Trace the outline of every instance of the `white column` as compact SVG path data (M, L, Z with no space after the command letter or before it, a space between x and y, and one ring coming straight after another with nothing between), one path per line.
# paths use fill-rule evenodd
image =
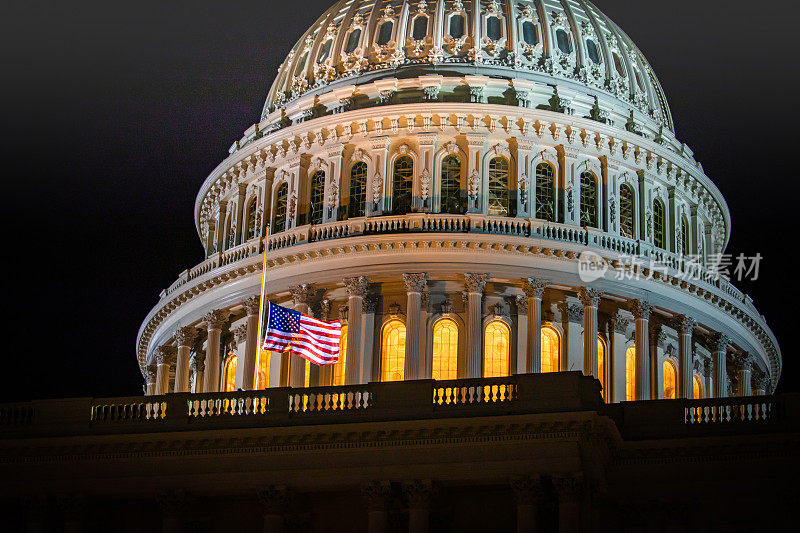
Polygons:
M589 376L593 376L599 378L598 361L598 319L597 314L599 305L603 292L599 290L590 288L582 288L578 294L583 304L584 318L583 335L584 333L583 352L583 374Z
M739 368L738 373L740 396L752 396L752 383L751 381L754 362L753 358L748 354L744 354L739 359Z
M556 371L583 371L583 305L571 301L566 300L558 304L562 314L562 322L565 323L565 337L559 360L559 367ZM566 321L563 321L563 317L566 317Z
M180 328L175 332L174 337L177 344L177 356L175 378L174 393L189 392L189 362L192 344L197 335L197 328L190 326Z
M627 396L626 385L626 357L628 338L628 330L630 326L630 321L626 316L620 315L619 310L613 319L614 328L611 372L612 382L609 388L613 392L611 401L615 403L626 401Z
M155 394L156 373L157 373L155 369L151 367L147 367L144 374L145 384L145 396L151 396Z
M712 360L713 370L714 392L714 397L719 398L725 398L729 396L727 388L727 363L726 358L727 350L730 340L726 335L718 332L713 339L713 347Z
M558 529L559 533L578 533L580 530L580 514L581 504L583 497L583 479L578 475L574 476L561 476L553 479L558 497L558 517L559 525Z
M191 392L199 394L204 391L205 356L205 354L201 352L197 352L191 362L191 368L194 373L194 385Z
M234 390L238 390L243 389L242 385L245 369L243 364L245 358L244 349L246 349L247 329L247 323L241 324L231 330L236 348L236 374L234 378Z
M170 366L174 364L176 353L176 348L172 346L162 345L156 349L155 356L157 367L157 371L155 385L155 395L162 395L169 392L169 386Z
M363 359L361 352L361 334L363 301L368 291L370 281L365 276L345 278L344 282L348 293L348 317L347 352L345 364L345 385L359 384L360 379L360 371L362 367Z
M295 310L306 315L310 315L310 304L316 295L316 288L312 285L306 284L289 287L289 290L292 295ZM291 387L301 388L305 386L306 361L303 357L294 354L290 354L290 365L289 378Z
M389 481L383 481L379 482L372 482L362 485L361 492L365 500L368 513L368 533L387 533L389 530L389 505L391 501L392 491L391 485Z
M430 511L431 500L435 494L435 487L430 480L418 480L410 482L404 483L402 487L403 492L408 503L409 511L409 533L426 533L429 531Z
M648 302L641 300L633 300L631 307L631 311L634 315L636 327L635 336L636 353L635 372L635 399L638 401L650 399L650 371L649 367L650 357L649 332L649 321L652 310L652 305Z
M544 292L548 283L545 279L529 278L524 282L524 290L528 300L528 321L527 328L528 338L526 358L526 366L522 373L541 373L541 338L542 316L542 303Z
M229 312L224 310L213 310L205 315L203 319L206 323L208 336L207 340L205 361L206 369L204 376L204 384L203 391L207 393L219 392L220 384L220 372L221 368L220 351L221 331L229 317Z
M521 294L516 296L517 312L517 352L516 369L514 373L522 374L527 372L527 357L528 335L528 299L526 295Z
M259 312L261 303L260 296L251 296L244 301L243 305L246 311L247 316L246 323L247 330L245 341L245 350L241 357L237 362L237 378L236 389L253 390L255 386L256 367L259 349L257 345L258 341Z
M420 351L421 307L422 293L426 287L427 279L427 273L404 273L403 278L407 291L407 306L404 380L415 380L420 378Z
M464 371L459 377L468 378L475 378L482 377L482 329L481 325L482 311L482 297L488 275L484 274L468 273L465 277L465 286L467 298L467 354Z
M692 338L693 330L696 323L693 318L682 315L676 318L675 329L678 331L679 337L678 393L677 398L693 398L693 390L692 373L693 369Z
M366 294L363 299L361 335L361 344L360 351L363 355L359 375L359 383L368 383L372 381L373 377L374 334L375 326L375 313L377 308L378 300L376 295Z
M544 498L544 491L541 482L541 478L525 478L511 481L511 485L516 497L517 510L516 514L517 518L517 533L532 533L536 531L536 526L539 502Z

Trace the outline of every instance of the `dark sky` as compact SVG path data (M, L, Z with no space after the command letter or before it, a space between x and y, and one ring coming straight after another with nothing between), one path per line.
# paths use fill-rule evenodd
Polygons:
M202 261L202 250L191 220L195 196L204 178L226 156L228 148L257 118L278 66L301 33L330 5L331 0L210 2L206 0L116 2L85 0L78 2L14 2L4 6L0 26L1 104L0 139L3 161L6 308L9 313L0 400L72 396L121 396L141 393L141 379L134 354L137 329L163 289L175 280L179 272ZM764 255L760 281L739 286L751 294L781 343L785 356L782 390L800 390L800 369L790 342L797 296L790 217L798 213L797 151L799 123L797 19L793 1L766 2L756 11L751 2L708 0L652 2L597 0L596 4L631 36L655 67L671 105L679 138L690 146L727 199L734 220L730 252Z

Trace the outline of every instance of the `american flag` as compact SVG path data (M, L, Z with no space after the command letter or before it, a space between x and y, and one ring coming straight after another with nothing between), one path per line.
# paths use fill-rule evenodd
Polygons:
M293 310L269 302L267 308L266 329L262 349L281 352L288 350L293 354L298 355L318 365L324 365L337 363L339 359L339 344L341 333L341 325L339 321L329 322L322 321Z

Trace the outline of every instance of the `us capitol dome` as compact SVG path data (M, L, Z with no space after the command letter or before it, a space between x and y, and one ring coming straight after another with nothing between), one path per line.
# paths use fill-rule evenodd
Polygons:
M782 371L779 343L750 299L715 271L730 238L731 218L726 202L689 147L676 138L668 101L648 60L624 32L591 3L581 0L418 0L340 0L302 35L279 69L258 123L248 128L200 187L193 216L206 259L181 273L144 320L135 346L147 393L249 391L278 387L350 386L382 381L491 379L531 373L579 371L600 381L605 402L670 398L710 398L772 394ZM264 253L267 265L266 296L275 303L344 324L341 362L319 368L298 357L257 350L259 299ZM443 385L438 401L450 401L452 390Z

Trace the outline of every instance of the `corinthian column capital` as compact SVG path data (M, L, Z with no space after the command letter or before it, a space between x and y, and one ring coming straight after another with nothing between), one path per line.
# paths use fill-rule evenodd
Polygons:
M727 348L731 341L731 339L726 335L722 333L716 333L712 338L712 345L717 352L723 352L727 351Z
M194 340L198 336L198 331L195 327L191 326L187 326L179 328L175 331L174 336L176 342L178 346L191 346Z
M696 321L692 318L688 316L684 315L680 315L675 318L675 328L683 334L692 335L694 329L696 325Z
M145 368L143 375L146 385L151 385L155 383L156 379L156 374L157 372L155 368L151 366Z
M602 297L604 293L600 290L592 288L582 287L578 293L579 298L584 305L590 307L598 307Z
M427 273L403 273L403 279L406 286L407 292L413 292L422 293L427 285Z
M630 304L629 309L636 319L649 320L653 307L651 303L644 300L633 300Z
M344 279L344 284L349 296L359 296L363 297L367 294L369 287L369 279L365 276L360 276L358 277L350 277Z
M156 348L155 353L155 359L158 365L173 364L175 361L177 350L174 346L163 345Z
M260 309L261 300L259 295L255 295L248 298L242 302L242 304L246 311L247 316L253 316L258 314Z
M465 276L465 286L467 293L473 293L482 294L485 288L486 283L488 279L488 274L472 273L466 273Z
M232 330L236 344L240 344L246 341L247 334L248 328L246 324L243 324L238 326Z
M213 310L204 315L203 319L206 323L208 330L220 330L224 327L230 316L230 312L226 310Z
M527 278L524 283L523 287L524 293L530 298L542 299L544 292L548 285L548 281L543 279L535 278Z
M292 295L293 299L295 305L305 304L310 305L313 301L316 295L316 287L311 284L304 284L292 286L288 289Z

